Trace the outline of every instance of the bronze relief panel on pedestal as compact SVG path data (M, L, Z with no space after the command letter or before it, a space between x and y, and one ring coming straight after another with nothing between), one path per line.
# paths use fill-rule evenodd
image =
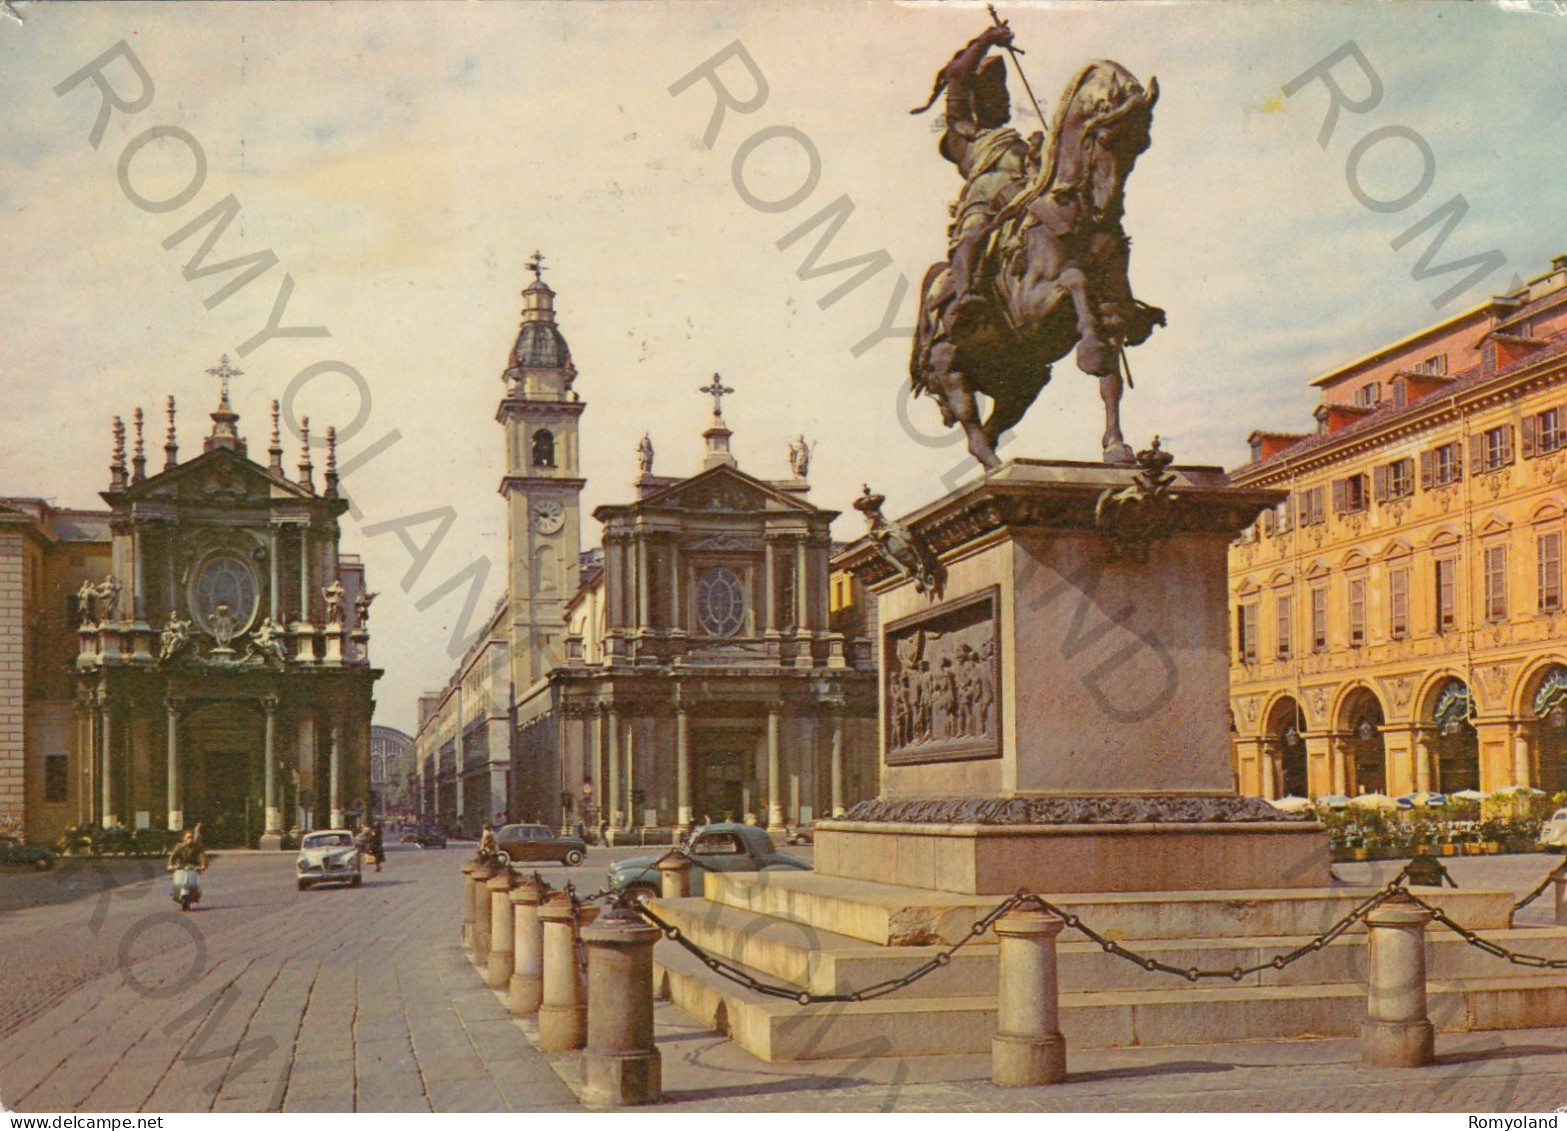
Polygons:
M896 765L992 758L1001 756L1000 720L1001 694L998 621L999 588L993 587L888 624L885 630L885 710L886 764Z

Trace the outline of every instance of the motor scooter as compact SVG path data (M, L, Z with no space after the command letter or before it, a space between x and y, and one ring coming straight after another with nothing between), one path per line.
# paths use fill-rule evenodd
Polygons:
M191 905L199 901L201 896L200 877L200 869L193 867L174 867L172 873L171 898L181 906L182 911L188 911Z

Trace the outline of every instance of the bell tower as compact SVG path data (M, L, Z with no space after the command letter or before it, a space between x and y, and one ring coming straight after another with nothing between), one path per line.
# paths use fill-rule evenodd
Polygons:
M586 406L572 388L577 374L566 342L555 323L554 292L543 280L543 256L536 251L528 265L535 278L522 292L521 326L503 378L506 387L495 417L504 429L507 467L499 488L508 506L509 605L512 679L518 695L565 659L566 606L578 588L581 538L580 496L585 480L580 477L578 420Z

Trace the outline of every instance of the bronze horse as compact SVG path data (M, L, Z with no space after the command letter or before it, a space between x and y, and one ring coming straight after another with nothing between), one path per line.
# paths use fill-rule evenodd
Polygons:
M971 454L988 468L1000 465L995 450L1000 435L1020 421L1050 377L1051 365L1075 348L1078 368L1099 379L1106 415L1102 454L1106 463L1130 464L1134 457L1120 430L1123 348L1140 344L1165 320L1163 311L1134 299L1127 275L1130 240L1121 227L1124 187L1138 156L1149 146L1152 110L1159 93L1156 79L1145 89L1131 73L1115 62L1097 61L1086 65L1067 87L1056 112L1047 152L1035 179L1005 206L993 225L984 276L987 301L978 317L951 318L948 263L935 263L925 276L921 311L911 361L911 379L915 393L928 392L939 402L944 424L963 426ZM989 415L981 422L976 392L991 399Z

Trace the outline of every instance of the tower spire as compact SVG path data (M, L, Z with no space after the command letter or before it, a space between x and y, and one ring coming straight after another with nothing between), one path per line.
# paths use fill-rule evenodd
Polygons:
M242 455L246 454L246 446L235 426L240 417L233 410L229 397L229 383L232 378L243 375L243 371L231 366L227 354L223 354L217 366L207 369L207 373L222 380L219 406L211 415L214 427L204 442L203 450L208 451L221 447L235 451Z

